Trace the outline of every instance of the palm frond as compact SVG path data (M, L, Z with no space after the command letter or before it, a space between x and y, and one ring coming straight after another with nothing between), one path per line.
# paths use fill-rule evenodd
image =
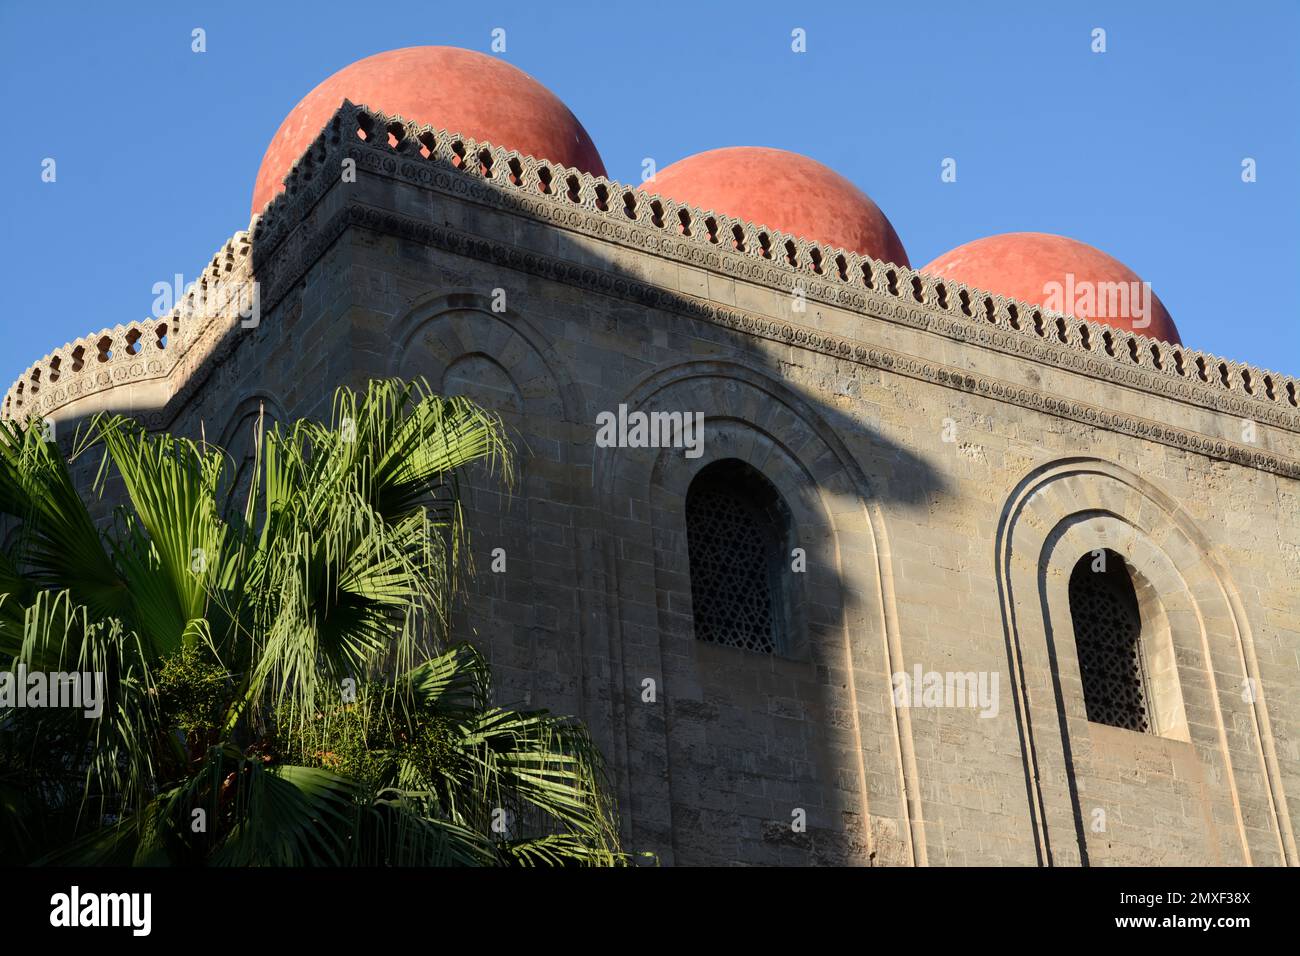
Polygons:
M55 443L48 441L41 422L34 419L25 424L0 420L0 513L19 522L19 549L12 561L34 588L71 591L77 604L85 605L97 616L123 618L129 613L130 591L116 567Z
M103 530L93 520L56 445L45 440L38 423L0 423L0 513L19 522L15 552L0 555L0 665L100 675L102 714L28 709L0 715L0 849L30 859L44 846L43 862L248 865L600 865L625 862L603 760L584 727L566 718L494 707L489 663L468 645L448 645L448 622L467 553L460 481L466 469L481 466L513 483L512 451L499 418L465 399L434 396L426 383L372 382L362 395L339 389L329 423L303 421L256 431L248 497L233 507L219 503L230 473L222 449L175 436L150 434L123 416L98 416L78 445L77 456L102 446L103 460L93 490L119 478L126 497Z

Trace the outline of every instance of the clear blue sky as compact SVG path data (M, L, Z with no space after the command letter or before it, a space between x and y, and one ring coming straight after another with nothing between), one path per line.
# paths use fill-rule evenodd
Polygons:
M488 51L494 27L506 29L506 58L554 90L588 127L614 179L637 182L644 156L664 165L696 151L727 145L769 145L807 153L855 181L887 212L917 266L960 243L992 233L1028 230L1062 233L1096 245L1127 263L1155 287L1190 346L1288 373L1300 373L1297 286L1300 275L1300 6L1299 2L950 2L771 4L758 2L510 3L497 12L475 3L381 2L23 3L0 0L0 82L8 105L0 164L4 222L0 267L6 298L0 354L0 390L47 351L81 335L149 314L155 282L194 277L228 235L246 226L252 185L266 143L293 104L325 76L360 57L402 45L447 44ZM807 30L807 53L792 54L789 35L796 26ZM958 182L939 181L944 157L957 159ZM190 52L192 28L207 30L207 53ZM1092 28L1107 30L1107 53L1090 52ZM1241 182L1242 157L1257 160L1258 182ZM57 183L40 182L43 158L57 159Z

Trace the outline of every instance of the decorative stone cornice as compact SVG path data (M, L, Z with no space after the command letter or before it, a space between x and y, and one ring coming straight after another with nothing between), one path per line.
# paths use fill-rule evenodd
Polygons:
M323 228L322 242L342 234L351 225L418 242L480 260L692 318L707 321L744 334L780 342L937 385L963 391L1222 460L1300 479L1300 461L1247 445L1210 437L1190 430L1056 395L1047 391L996 379L967 370L782 321L659 287L599 269L577 266L563 259L530 252L451 228L352 202ZM943 316L935 317L902 300L873 302L871 312L918 329L931 329L961 340L990 344L998 331ZM1028 339L1019 353L1037 356L1029 347L1043 345Z
M1293 378L1046 310L932 276L679 203L582 172L345 102L285 178L286 189L226 249L237 243L242 267L258 277L263 313L268 313L351 223L407 237L452 251L722 324L735 329L867 362L877 349L665 290L629 277L503 244L498 241L351 202L324 220L316 206L338 179L342 159L355 159L358 170L418 185L440 194L695 267L790 293L799 288L807 299L924 330L992 350L1030 357L1038 362L1300 433L1300 384ZM988 395L1246 464L1294 476L1295 462L1268 453L1084 405L1073 403L1029 389L986 381ZM57 403L44 397L50 360L103 335L72 343L33 366L7 397L5 414L44 412ZM921 361L917 378L934 367L937 383L984 392L979 378ZM906 373L918 359L895 355L885 367ZM37 384L41 397L21 393L24 382ZM187 392L187 374L179 374L175 389ZM133 326L111 331L125 337L140 327ZM186 363L187 367L207 352L201 348ZM13 408L15 394L28 404Z
M211 348L218 332L235 314L232 304L242 297L250 279L248 234L240 231L227 241L168 315L114 326L69 342L34 364L9 388L3 403L2 417L21 420L31 416L47 416L70 403L123 386L173 379L173 389L178 388Z
M260 263L270 258L331 185L342 158L355 159L358 169L422 186L448 196L542 221L566 230L653 253L661 257L788 292L801 288L807 299L887 319L899 317L891 303L905 303L912 324L993 349L1016 353L1110 382L1115 381L1222 412L1300 432L1300 381L1288 376L1048 310L951 281L687 205L593 175L345 102L286 179L286 192L270 203L252 232Z

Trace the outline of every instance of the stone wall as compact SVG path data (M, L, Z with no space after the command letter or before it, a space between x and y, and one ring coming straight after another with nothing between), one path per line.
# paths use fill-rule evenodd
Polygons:
M275 419L327 414L333 388L385 375L426 376L435 388L466 393L502 412L520 450L521 482L510 497L482 475L473 480L471 529L477 572L456 625L492 656L501 703L548 707L586 720L612 765L630 847L678 864L1296 864L1290 805L1300 799L1300 418L1293 379L1055 314L630 191L622 186L346 105L291 175L288 190L254 225L242 269L260 285L261 320L251 329L226 317L150 411L151 424L238 444L259 409ZM784 651L773 656L700 642L694 636L683 502L694 474L723 458L749 462L780 491L808 566L786 583L797 613ZM1087 721L1065 587L1077 558L1102 547L1122 555L1138 588L1158 733L1142 734ZM596 447L596 416L619 408L705 413L705 451ZM891 675L920 670L997 679L996 715L971 706L895 707ZM506 550L506 572L490 572L492 549ZM81 413L72 400L50 413L71 421ZM356 182L340 176L343 159L356 162Z

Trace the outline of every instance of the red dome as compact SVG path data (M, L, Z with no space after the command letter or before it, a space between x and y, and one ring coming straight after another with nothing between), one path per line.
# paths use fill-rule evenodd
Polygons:
M1148 300L1139 277L1121 262L1090 245L1057 235L1027 232L1002 234L979 239L955 248L923 267L921 271L950 278L977 288L1041 306L1051 310L1129 330L1171 343L1182 343L1168 311L1152 291Z
M680 202L781 231L797 237L842 248L896 264L909 265L906 253L890 221L869 197L844 177L812 159L782 150L757 147L730 147L703 152L671 164L640 188Z
M458 48L428 46L397 49L364 58L331 75L303 98L281 124L265 154L255 184L251 211L258 212L283 189L283 179L345 99L415 122L423 123L597 175L605 175L605 169L593 142L579 121L554 94L521 70L495 57Z

